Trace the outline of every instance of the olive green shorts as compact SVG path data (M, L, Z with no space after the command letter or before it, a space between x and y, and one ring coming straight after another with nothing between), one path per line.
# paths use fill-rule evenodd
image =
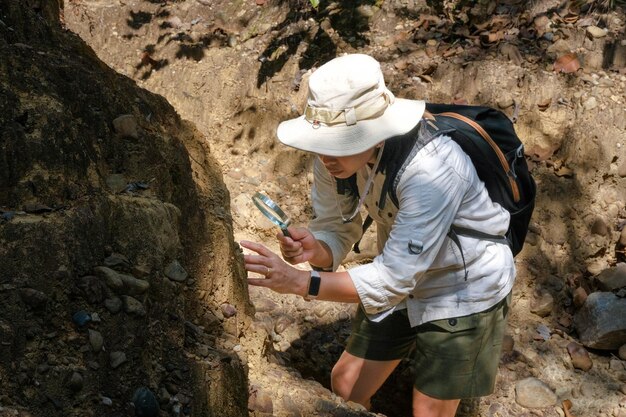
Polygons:
M355 356L371 360L384 361L401 359L413 352L413 359L415 378L414 388L427 395L439 399L458 399L484 396L491 394L494 390L511 293L496 305L482 312L465 316L433 321L411 328L408 319L406 310L397 311L378 323L369 321L360 307L352 323L352 331L345 350Z

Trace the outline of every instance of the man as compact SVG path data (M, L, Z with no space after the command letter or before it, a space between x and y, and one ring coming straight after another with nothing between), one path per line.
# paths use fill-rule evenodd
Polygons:
M254 252L244 256L246 270L263 274L265 278L249 278L249 284L267 287L279 292L332 301L358 303L359 307L346 348L333 370L331 377L333 391L347 400L358 402L369 408L371 398L403 358L412 350L416 373L413 394L413 416L454 416L461 398L484 396L493 392L509 300L515 274L512 252L506 244L459 235L460 246L447 236L452 224L494 235L503 235L508 227L509 213L490 199L469 158L448 136L442 135L416 146L429 133L422 122L426 104L422 101L396 98L386 87L379 63L368 55L354 54L332 59L310 76L307 106L302 116L279 124L277 136L283 144L315 154L312 202L315 215L308 228L289 227L289 236L277 235L284 260L259 243L242 241L241 246ZM362 233L360 211L363 205L376 223L379 254L369 263L341 272L334 272ZM308 261L314 271L303 271L290 266ZM398 206L388 197L391 187L396 190Z

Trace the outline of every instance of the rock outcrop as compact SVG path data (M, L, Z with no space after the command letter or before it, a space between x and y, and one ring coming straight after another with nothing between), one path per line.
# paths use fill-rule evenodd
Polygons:
M228 193L204 137L189 123L181 119L165 99L140 88L105 65L79 37L61 28L58 0L27 1L9 0L0 3L0 388L0 410L20 410L32 416L86 416L131 415L157 415L158 408L179 415L206 416L241 416L247 414L247 375L244 355L237 349L239 336L248 327L251 310L239 250L233 242ZM224 303L230 305L228 316L222 312Z

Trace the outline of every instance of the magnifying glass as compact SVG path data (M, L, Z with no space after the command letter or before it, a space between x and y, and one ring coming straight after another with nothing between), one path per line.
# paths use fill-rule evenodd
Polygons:
M281 208L271 199L265 195L257 191L252 198L253 201L256 206L270 221L279 226L282 232L285 236L290 237L290 235L287 229L291 221Z

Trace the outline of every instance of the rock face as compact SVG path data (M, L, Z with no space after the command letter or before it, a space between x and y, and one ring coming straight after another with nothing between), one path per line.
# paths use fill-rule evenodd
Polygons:
M162 98L137 87L133 81L112 71L75 35L60 28L57 0L30 2L7 0L0 4L0 264L0 404L38 416L126 415L133 391L144 386L156 392L175 389L177 395L160 404L163 411L196 416L247 416L247 384L243 363L232 349L251 312L238 250L233 242L228 193L203 137ZM175 261L188 277L182 281L168 279L165 269ZM240 314L215 319L224 301L235 307ZM206 357L199 358L192 354L198 344L212 347Z

